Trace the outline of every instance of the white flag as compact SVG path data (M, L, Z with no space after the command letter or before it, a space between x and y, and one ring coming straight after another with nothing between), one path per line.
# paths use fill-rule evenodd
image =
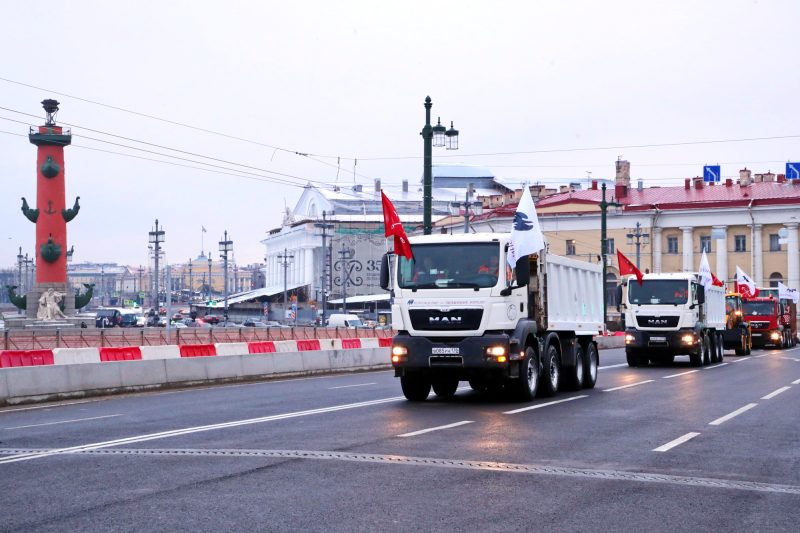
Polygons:
M713 281L713 277L705 250L703 250L702 254L699 268L699 272L702 285L707 289L712 285Z
M756 288L755 284L749 276L737 265L736 270L736 282L738 287L738 291L745 297L754 297L758 295L758 291Z
M544 248L544 239L537 216L533 200L529 188L526 183L514 217L511 233L511 240L507 256L507 260L510 266L514 269L518 259L539 251Z
M792 289L780 282L778 282L778 295L779 299L786 299L791 300L795 303L798 303L798 300L800 300L800 295L796 289Z

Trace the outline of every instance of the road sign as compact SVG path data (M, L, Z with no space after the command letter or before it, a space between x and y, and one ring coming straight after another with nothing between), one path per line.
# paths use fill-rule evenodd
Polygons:
M786 162L786 168L785 175L787 180L796 179L800 179L800 162Z
M714 166L703 166L703 182L719 182L721 173L719 165Z

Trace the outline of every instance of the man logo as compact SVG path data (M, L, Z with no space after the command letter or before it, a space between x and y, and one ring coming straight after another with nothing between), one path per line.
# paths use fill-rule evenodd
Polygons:
M668 320L664 319L656 318L650 318L652 319L648 319L648 325L657 326L662 326L667 325Z
M429 324L433 325L435 324L460 325L462 322L462 317L458 316L452 317L429 317Z
M517 211L514 217L514 229L517 231L530 231L533 227L533 223L525 213Z

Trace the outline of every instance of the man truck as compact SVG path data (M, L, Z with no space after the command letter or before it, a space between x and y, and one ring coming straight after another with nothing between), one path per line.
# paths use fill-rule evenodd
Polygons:
M627 280L627 290L623 291L623 305L625 309L625 344L627 363L632 367L647 365L651 362L666 364L673 363L675 356L688 355L692 366L721 362L723 358L723 333L725 329L725 312L724 291L722 287L710 286L706 289L701 282L698 273L674 273L644 274L641 284L633 277Z
M398 257L390 269L389 255L383 257L380 286L392 293L392 324L398 332L392 341L391 360L405 397L410 401L424 401L432 390L441 398L453 397L461 381L467 381L475 391L506 390L521 401L529 401L537 395L550 396L561 388L577 389L595 387L599 358L594 336L603 332L603 283L600 265L541 252L520 258L512 270L506 263L511 234L487 233L481 234L419 236L410 238L414 259Z
M797 343L797 312L796 305L792 299L780 298L779 289L771 287L769 288L758 288L758 295L761 297L768 297L778 299L778 317L777 321L781 335L782 347L787 348L794 347Z
M745 299L743 305L743 309L746 320L750 323L752 328L753 344L759 346L773 345L778 348L787 348L796 345L796 306L791 300L779 299L777 295L777 289L759 288L759 296Z

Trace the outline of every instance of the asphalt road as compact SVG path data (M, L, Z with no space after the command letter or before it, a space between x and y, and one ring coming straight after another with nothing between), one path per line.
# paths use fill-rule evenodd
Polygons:
M596 388L521 404L463 389L450 401L405 402L392 372L373 372L132 395L0 410L0 530L38 531L187 530L417 531L422 530L489 531L798 531L800 518L800 349L755 351L751 357L726 356L724 363L696 370L680 359L674 366L627 368L622 350L601 351L601 367Z

